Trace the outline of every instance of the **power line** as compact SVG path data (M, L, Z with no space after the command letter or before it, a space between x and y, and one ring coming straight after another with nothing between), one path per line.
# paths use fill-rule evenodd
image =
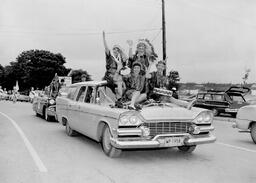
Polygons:
M151 41L151 42L155 42L154 41L160 34L162 30L161 28L156 35Z
M96 35L102 34L102 31L88 32L55 32L47 32L29 31L12 31L0 30L0 33L13 34L38 34L43 35L41 34L50 35L57 35L64 36L68 35L79 36ZM114 31L106 32L106 34L122 34L131 33L148 32L156 31L161 30L158 28L154 28L150 29L139 29L123 31Z

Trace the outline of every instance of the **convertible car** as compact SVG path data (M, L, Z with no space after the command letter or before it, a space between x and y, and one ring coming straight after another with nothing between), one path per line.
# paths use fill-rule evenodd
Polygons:
M241 132L249 132L251 135L253 142L256 143L256 105L247 105L249 106L245 106L239 109L237 115L235 123L233 125L234 128L236 128L240 129Z
M213 114L209 110L192 107L191 108L181 107L169 102L158 102L150 100L141 105L135 110L130 110L125 104L121 107L116 104L114 95L106 85L106 81L90 81L88 82L83 82L70 85L65 96L57 97L56 102L56 110L58 121L65 126L67 135L72 136L78 132L91 138L101 143L104 153L110 157L118 157L124 149L153 148L161 148L178 147L179 150L185 152L192 152L198 144L211 143L217 139L210 133L215 128L211 125L213 118ZM163 92L160 88L156 93L170 96L170 92Z

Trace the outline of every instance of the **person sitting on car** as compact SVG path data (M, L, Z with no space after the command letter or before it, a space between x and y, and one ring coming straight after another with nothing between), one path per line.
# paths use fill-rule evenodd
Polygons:
M60 88L60 84L59 79L57 74L56 73L50 85L50 97L52 98L56 98L58 95Z
M170 102L183 107L190 108L191 108L193 104L188 102L177 99L172 96L167 97L159 94L156 94L152 91L154 91L154 88L158 88L167 89L168 83L168 78L163 74L166 67L166 65L165 61L161 60L156 64L157 70L158 71L152 72L150 74L150 67L151 67L153 63L151 62L146 74L147 82L147 97L148 99L152 99L156 101L161 101Z
M142 93L143 90L145 86L145 76L141 75L142 64L139 62L134 62L133 65L131 74L128 75L123 77L124 82L126 87L123 98L130 100L130 105L128 106L132 109L135 109L135 104L143 101L146 100L146 93Z
M147 82L147 98L149 99L153 99L157 101L160 100L160 95L154 93L153 90L155 88L161 88L166 89L168 84L168 80L166 76L163 74L166 67L165 61L161 60L156 64L157 71L151 72L150 74L150 69L152 66L153 62L150 62L150 64L149 69L148 69L146 74Z

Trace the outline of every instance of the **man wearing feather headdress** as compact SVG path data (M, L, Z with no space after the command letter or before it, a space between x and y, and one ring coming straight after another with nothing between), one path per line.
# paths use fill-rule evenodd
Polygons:
M154 48L153 46L148 39L140 39L137 44L135 53L133 56L132 50L133 42L132 40L128 40L127 42L130 48L129 49L129 57L128 66L131 68L134 62L140 62L142 65L142 69L141 74L144 75L145 75L150 64L150 63L155 61L158 56L157 55L154 50Z

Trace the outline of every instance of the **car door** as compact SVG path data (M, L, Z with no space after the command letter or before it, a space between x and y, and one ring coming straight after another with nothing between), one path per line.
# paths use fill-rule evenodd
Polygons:
M204 100L204 105L205 107L204 108L208 109L212 110L211 109L215 108L215 107L213 103L213 98L211 93L207 93L206 95L205 93Z
M99 112L99 106L95 104L95 99L96 87L94 86L87 86L86 93L84 100L81 104L80 102L79 122L80 132L85 135L92 138L95 137L95 129L97 128L97 124L96 117L100 115Z
M85 96L86 86L81 86L78 90L77 95L74 96L74 100L71 100L68 105L68 120L70 127L74 129L75 130L79 131L79 130L81 127L79 122L80 118L80 106L83 101Z
M204 106L204 95L206 94L202 93L198 93L196 97L196 101L194 105L195 107L199 107L203 108Z
M58 115L58 120L62 122L62 118L69 119L70 114L71 114L70 110L73 110L69 107L71 106L70 104L75 100L76 92L79 88L76 86L70 86L69 88L68 86L66 93L67 93L66 97L62 96L61 97L57 97L56 102L56 112Z

